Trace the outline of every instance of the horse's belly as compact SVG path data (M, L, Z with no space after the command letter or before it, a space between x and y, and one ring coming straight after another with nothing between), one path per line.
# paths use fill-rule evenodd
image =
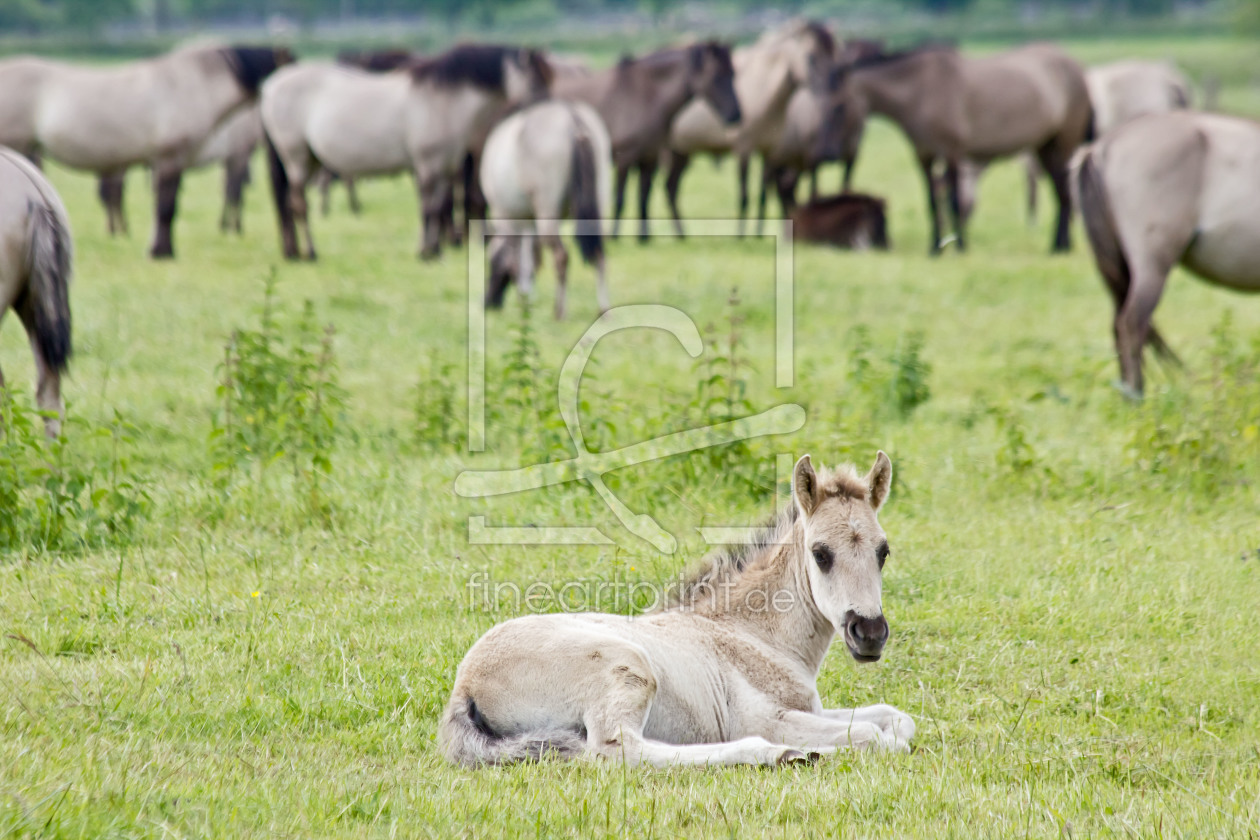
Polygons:
M1183 262L1189 269L1218 284L1244 291L1260 291L1260 232L1255 223L1238 222L1200 231L1183 258Z
M133 113L133 109L81 108L75 102L54 100L41 108L37 121L38 142L49 156L70 167L94 171L99 171L144 162L150 159L156 151L150 131L151 120Z
M401 122L396 118L391 122L374 121L352 127L344 120L316 117L311 123L308 133L308 141L317 158L327 167L342 175L364 175L392 173L409 167L410 161L402 140Z

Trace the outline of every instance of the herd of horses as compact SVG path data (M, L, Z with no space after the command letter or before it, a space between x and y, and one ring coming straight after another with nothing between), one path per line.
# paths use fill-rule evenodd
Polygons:
M870 41L842 41L821 23L797 19L738 49L704 40L621 61L603 71L530 47L468 44L431 57L400 51L342 56L338 61L297 61L286 48L191 45L152 60L93 68L30 57L0 59L0 314L13 307L28 333L37 368L37 397L50 437L60 433L60 376L71 354L70 278L74 251L66 209L39 167L44 158L97 175L110 233L127 231L122 185L129 167L151 169L155 204L152 257L173 257L172 225L184 170L215 163L225 166L224 231L240 231L241 194L256 148L265 146L284 256L316 259L306 192L365 177L409 171L421 203L419 253L426 260L461 242L470 218L490 219L488 306L500 306L511 285L528 295L545 247L558 277L555 316L564 317L568 262L560 221L573 218L580 254L596 268L598 306L609 309L604 238L617 235L630 172L638 174L639 239L647 240L651 187L661 167L677 236L686 235L678 198L689 161L697 155L736 156L740 231L748 213L750 161L761 158L758 233L772 189L800 237L850 247L887 247L884 199L849 191L866 119L881 115L904 131L924 177L933 255L951 243L963 251L978 178L991 161L1019 155L1050 179L1057 203L1051 250L1068 250L1073 201L1079 204L1098 269L1115 304L1115 340L1125 390L1141 395L1143 347L1177 359L1151 321L1170 270L1180 264L1207 280L1241 290L1260 290L1260 123L1191 109L1188 83L1167 63L1129 62L1086 70L1055 45L1035 44L980 58L937 43L894 52ZM534 616L499 624L475 644L459 667L438 737L449 760L472 767L554 755L603 756L653 764L793 764L844 748L907 749L916 727L911 717L887 705L826 710L815 685L823 659L837 635L858 662L879 659L889 632L881 607L881 572L890 548L876 516L891 488L892 465L881 451L869 473L816 471L808 455L795 465L790 504L748 544L713 556L672 605L634 621L594 614ZM818 196L817 168L833 160L845 166L842 194ZM796 203L799 181L811 178L811 201Z

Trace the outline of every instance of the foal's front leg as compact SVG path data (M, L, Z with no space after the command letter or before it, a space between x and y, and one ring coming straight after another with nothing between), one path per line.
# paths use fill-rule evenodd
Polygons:
M881 707L869 707L877 711L858 710L833 710L835 717L830 713L817 714L792 710L781 711L769 728L768 735L772 740L804 750L826 752L847 748L858 749L878 749L907 752L915 726L908 716L893 719Z

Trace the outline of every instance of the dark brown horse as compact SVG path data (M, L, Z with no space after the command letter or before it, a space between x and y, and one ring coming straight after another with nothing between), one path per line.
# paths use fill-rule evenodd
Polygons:
M939 253L942 244L941 223L933 173L943 162L950 211L960 251L966 246L959 191L960 167L967 160L983 164L1031 149L1051 179L1060 206L1051 249L1064 252L1070 248L1071 201L1067 166L1078 145L1092 138L1092 108L1082 68L1059 48L1046 44L1033 44L996 55L979 58L966 57L949 47L935 45L858 60L846 75L844 120L864 119L867 114L882 114L899 125L913 146L925 177L931 225L931 253Z
M852 193L843 194L816 199L797 208L791 215L793 239L853 250L866 250L872 248L886 251L889 247L884 200L874 196Z
M742 113L733 83L734 71L729 47L713 40L677 49L668 49L640 58L623 58L614 68L587 76L567 75L557 79L553 90L558 97L586 102L596 108L611 134L616 175L613 215L613 236L617 235L629 170L637 168L639 179L640 241L648 240L648 204L653 181L663 152L668 149L671 126L676 115L694 98L704 99L728 125L739 122Z

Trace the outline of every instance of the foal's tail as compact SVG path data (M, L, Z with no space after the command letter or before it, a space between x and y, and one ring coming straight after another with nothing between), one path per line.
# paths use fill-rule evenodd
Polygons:
M32 220L29 243L29 274L28 287L16 306L24 323L28 326L46 364L59 373L65 370L72 352L71 321L68 289L72 271L73 247L71 237L61 214L53 207L43 203L31 203Z
M288 259L297 259L299 255L295 220L289 198L290 184L286 169L272 138L264 131L272 190L280 231L284 256Z
M1081 213L1097 266L1113 298L1118 314L1127 300L1131 284L1131 273L1129 264L1115 227L1114 218L1100 170L1094 158L1098 151L1098 144L1082 150L1076 174L1077 193ZM1179 359L1165 341L1152 322L1148 331L1147 341L1161 358L1179 364Z
M594 264L603 254L600 207L599 203L597 159L591 138L579 122L573 146L570 179L570 200L573 216L577 221L575 237L584 262Z
M485 765L500 765L539 760L549 755L564 759L573 759L584 750L585 741L577 732L564 730L530 732L511 736L500 736L493 731L471 697L463 696L457 692L452 698L440 724L438 734L439 744L447 759L456 764L472 768Z

